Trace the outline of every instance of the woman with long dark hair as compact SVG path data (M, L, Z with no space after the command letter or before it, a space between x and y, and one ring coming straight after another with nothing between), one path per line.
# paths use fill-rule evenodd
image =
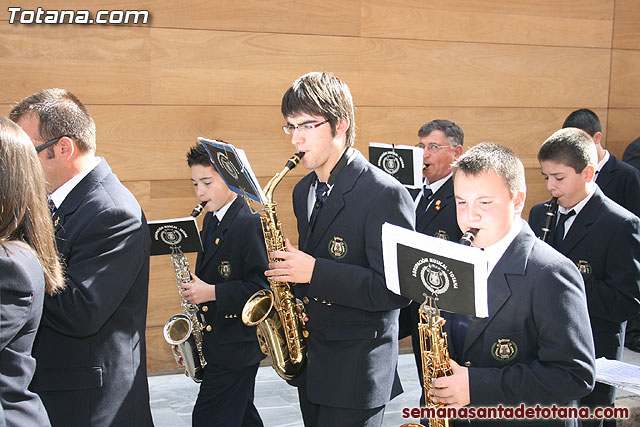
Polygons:
M44 175L33 144L21 128L5 117L0 118L0 425L15 426L48 426L49 421L46 411L39 397L27 389L34 375L36 360L30 355L43 310L44 291L52 296L64 287L63 271L57 255L54 233L46 195Z

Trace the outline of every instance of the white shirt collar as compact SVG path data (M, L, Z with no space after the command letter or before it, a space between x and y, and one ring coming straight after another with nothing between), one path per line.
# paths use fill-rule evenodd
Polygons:
M488 274L489 276L495 266L503 256L509 246L520 232L523 226L523 220L518 214L514 219L511 230L501 239L499 241L488 247L484 248L484 252L488 263Z
M609 159L610 157L610 153L606 150L605 149L605 154L603 158L596 166L596 173L600 171Z
M54 203L56 208L59 208L70 192L94 169L98 166L103 159L102 157L95 157L93 164L89 164L84 170L70 179L48 196Z
M427 184L434 194L443 186L452 175L452 173L449 173L448 175L444 177L439 180L432 183L427 183Z
M220 223L222 220L229 209L232 203L236 200L236 195L231 201L214 213L214 217L215 215Z

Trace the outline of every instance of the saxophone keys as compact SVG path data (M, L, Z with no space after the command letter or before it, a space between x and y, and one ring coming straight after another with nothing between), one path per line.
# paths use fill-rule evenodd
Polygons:
M305 296L302 300L304 304L308 304L309 302L309 298Z
M302 334L304 338L308 338L309 336L309 332L306 330L304 330L303 329Z

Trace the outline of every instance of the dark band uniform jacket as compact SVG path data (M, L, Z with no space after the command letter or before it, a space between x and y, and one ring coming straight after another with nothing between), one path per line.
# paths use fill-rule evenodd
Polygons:
M134 196L119 181L103 158L100 163L68 194L53 216L58 250L66 267L66 288L59 296L45 296L43 317L33 353L38 362L32 388L41 396L53 426L152 426L146 370L145 334L149 273L150 236L144 215Z
M18 427L23 426L49 426L49 419L39 396L27 389L35 371L36 361L31 355L32 347L40 321L43 303L45 281L42 268L35 254L25 247L12 243L5 243L0 249L0 420L0 426Z
M410 195L397 180L369 163L358 151L352 149L352 156L348 164L340 171L324 206L320 209L313 231L309 230L308 199L310 187L317 177L314 172L307 175L294 187L293 204L298 226L300 249L316 258L315 265L310 284L296 284L293 291L305 304L308 317L307 327L309 331L307 369L293 383L298 386L306 380L307 396L312 403L328 406L359 409L380 407L402 392L396 370L397 358L398 316L399 308L408 304L408 300L391 292L386 288L383 267L381 229L383 223L387 222L410 229L414 228L414 208Z
M620 358L622 350L624 334L624 321L638 314L640 307L640 219L604 195L597 187L592 197L576 216L563 241L556 248L575 263L582 274L584 280L591 324L595 346L596 357ZM531 209L529 222L534 230L540 230L544 221L545 211L544 203L539 203Z
M253 215L242 197L237 197L232 203L215 231L213 243L204 256L199 252L197 260L195 274L204 281L216 285L216 301L211 301L200 305L200 312L204 317L206 325L203 340L204 355L207 362L229 369L238 369L256 364L265 357L257 345L256 328L245 326L240 317L244 305L253 293L269 286L264 273L268 266L267 256L259 216ZM208 228L213 215L209 212L205 216L203 224L203 234Z
M583 282L578 271L571 261L537 238L527 224L522 220L522 228L493 269L488 279L489 318L471 318L462 350L454 348L450 322L444 325L449 337L450 357L461 365L469 367L470 406L495 406L500 403L514 408L520 404L549 406L554 403L560 406L571 406L579 398L589 393L594 385L595 365ZM541 420L529 424L518 421L497 420L480 425L506 426L515 425L556 426L577 426L577 420Z
M425 213L420 216L420 213L416 212L416 217L421 216L416 221L416 231L430 236L437 237L456 242L460 239L463 233L459 228L457 221L455 200L453 188L453 179L451 176L433 195L432 200Z
M604 194L615 202L640 217L640 172L632 166L619 160L611 153L609 153L609 159L598 173L596 177L596 182Z

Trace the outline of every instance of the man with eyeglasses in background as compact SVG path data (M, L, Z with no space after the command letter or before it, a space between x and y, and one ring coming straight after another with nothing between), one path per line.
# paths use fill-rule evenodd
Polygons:
M63 89L48 89L23 99L10 111L9 118L21 126L34 143L46 176L58 251L65 267L66 288L59 294L45 297L41 324L33 348L33 355L38 363L30 389L40 395L53 426L152 426L146 370L145 334L149 272L150 238L144 214L135 198L120 182L104 159L95 156L96 144L95 124L87 109L76 96Z
M417 146L424 149L423 162L423 174L424 180L423 187L414 197L416 220L416 231L427 235L457 242L463 236L457 222L452 173L452 163L460 157L463 150L464 132L460 127L450 120L437 119L426 123L418 130L419 141ZM410 334L412 338L412 345L421 387L423 382L420 344L417 326L419 320L418 309L422 301L416 301L411 303L409 307L403 308L400 315L400 339ZM420 400L422 406L425 402L423 394Z
M397 370L398 312L408 301L386 289L383 267L381 234L384 221L413 230L413 207L410 196L397 180L368 162L362 154L353 148L355 137L354 109L351 94L346 84L330 73L308 73L296 80L283 97L281 111L287 122L284 128L296 150L303 153L302 165L312 171L298 182L293 191L293 205L299 233L299 250L286 241L287 251L275 251L272 257L283 261L271 263L266 274L275 280L295 283L294 292L305 304L309 336L307 340L308 362L305 370L291 384L297 386L303 419L306 427L365 426L381 426L386 403L402 392Z

